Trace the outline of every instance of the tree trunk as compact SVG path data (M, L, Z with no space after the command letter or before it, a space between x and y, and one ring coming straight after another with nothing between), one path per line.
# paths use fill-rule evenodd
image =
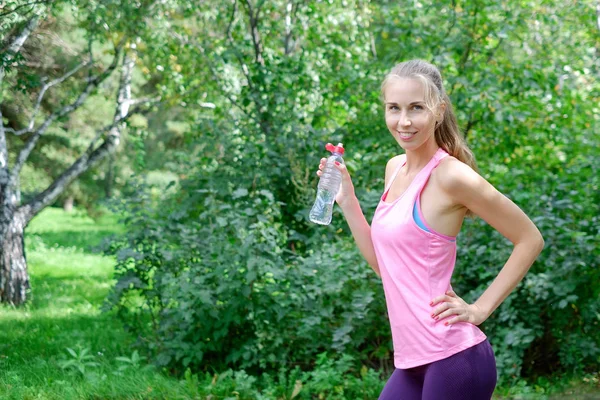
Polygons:
M74 204L74 197L72 196L68 196L65 200L63 204L63 210L68 213L72 212Z
M0 230L0 301L14 305L19 305L25 302L28 289L30 288L28 275L24 243L24 231L27 221L23 214L19 212L15 212L7 225Z
M114 170L115 166L114 165L114 160L115 156L113 152L113 154L109 155L108 164L106 173L105 178L105 184L104 186L106 199L111 199L113 195L114 176L115 176Z

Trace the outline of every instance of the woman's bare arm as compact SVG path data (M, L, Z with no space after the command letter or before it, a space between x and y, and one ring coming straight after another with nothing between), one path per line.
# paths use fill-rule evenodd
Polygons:
M488 318L492 313L514 289L523 278L544 247L544 241L541 234L535 225L519 207L493 187L490 183L465 164L455 159L447 162L444 168L439 171L443 189L456 203L464 206L483 219L505 237L513 243L514 247L511 255L497 276L488 288L474 304L482 313L484 320ZM475 321L480 323L484 321Z

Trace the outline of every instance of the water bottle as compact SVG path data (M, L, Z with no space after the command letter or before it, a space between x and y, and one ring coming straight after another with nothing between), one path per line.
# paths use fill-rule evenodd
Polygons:
M333 206L335 202L335 198L340 188L342 176L340 171L336 169L334 164L336 161L342 164L344 163L342 156L344 153L343 143L340 143L336 146L329 143L324 147L333 154L328 157L318 184L318 189L315 202L310 212L309 217L311 222L323 225L329 225L331 221L332 217Z

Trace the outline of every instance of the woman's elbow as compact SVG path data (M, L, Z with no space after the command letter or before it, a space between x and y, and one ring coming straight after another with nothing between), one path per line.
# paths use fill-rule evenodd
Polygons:
M536 228L536 233L533 239L533 248L535 249L537 256L541 253L544 248L545 244L545 242L541 233Z

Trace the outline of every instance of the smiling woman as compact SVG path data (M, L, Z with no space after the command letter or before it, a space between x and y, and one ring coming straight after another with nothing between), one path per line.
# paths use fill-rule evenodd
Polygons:
M424 98L422 83L413 79L405 79L399 78L388 84L386 91L386 123L392 134L397 139L409 146L417 146L423 141L433 134L434 126L440 122L435 120L435 116L439 117L439 110L429 110L426 106L423 100L409 101L416 98L419 99ZM437 113L434 117L433 111Z
M443 87L441 75L434 65L418 60L399 64L387 75L382 84L382 92L386 108L386 124L394 137L405 142L413 142L412 137L422 131L423 140L433 136L440 147L444 148L448 153L476 170L475 160L473 154L466 144L458 126L453 110L452 104ZM416 143L408 146L416 147ZM402 148L405 147L399 142Z
M342 172L342 186L336 199L342 210L360 250L373 269L382 278L393 341L395 370L379 397L384 400L491 399L497 380L496 363L492 348L485 334L478 328L504 300L522 279L543 248L543 240L536 226L514 203L500 193L475 171L474 157L464 141L456 122L451 103L443 88L441 74L435 66L420 60L413 60L396 65L383 81L382 89L385 106L385 122L391 134L405 153L391 158L386 167L384 191L370 226L363 215L345 165L336 166ZM468 304L454 292L450 284L456 260L456 238L468 212L480 216L514 244L513 252L496 279L475 303Z

